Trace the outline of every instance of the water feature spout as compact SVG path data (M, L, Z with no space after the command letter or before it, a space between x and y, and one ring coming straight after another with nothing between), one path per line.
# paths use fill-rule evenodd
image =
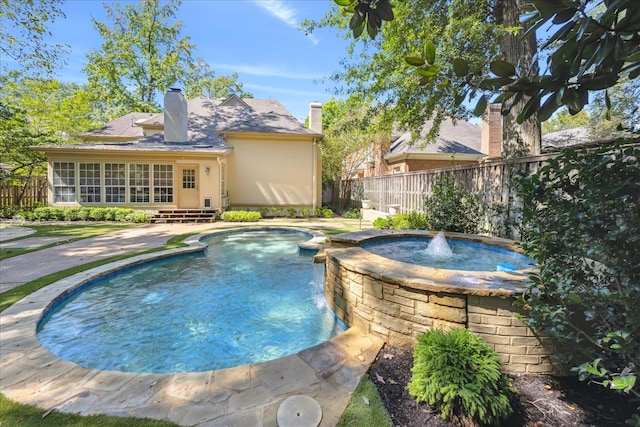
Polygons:
M441 231L431 240L426 249L422 251L424 255L442 259L443 258L449 258L453 256L453 252L447 241L445 237L444 232Z

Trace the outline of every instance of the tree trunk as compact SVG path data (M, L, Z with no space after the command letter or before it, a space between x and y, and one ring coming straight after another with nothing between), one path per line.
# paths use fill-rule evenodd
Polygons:
M539 119L534 115L520 125L516 121L517 116L522 110L529 98L525 96L523 100L512 108L509 114L503 117L503 133L502 156L508 158L541 154L541 125ZM515 66L520 76L533 76L539 74L539 69L536 58L533 66L534 57L537 52L537 41L535 33L526 38L522 38L522 33L527 30L525 26L519 34L507 34L500 39L501 58ZM506 27L516 27L521 26L519 19L520 7L527 3L527 0L496 0L496 7L495 12L496 22Z

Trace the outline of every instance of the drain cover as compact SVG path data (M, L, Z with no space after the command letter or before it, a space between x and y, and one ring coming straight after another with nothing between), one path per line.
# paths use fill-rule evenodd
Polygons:
M283 401L279 407L277 413L277 423L279 427L318 427L322 418L322 409L319 403L314 399L307 395L296 395L288 398Z

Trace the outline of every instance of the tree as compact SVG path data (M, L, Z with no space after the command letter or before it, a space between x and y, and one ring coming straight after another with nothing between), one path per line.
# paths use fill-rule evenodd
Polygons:
M358 168L367 158L370 154L374 144L389 140L388 134L382 131L376 124L371 122L367 107L368 103L364 98L355 95L345 100L331 99L323 105L323 120L324 136L321 145L323 168L323 186L332 188L341 200L350 200L350 186L342 187L342 194L337 193L339 182L348 182Z
M369 93L375 96L388 122L395 121L401 127L408 127L416 132L428 119L433 119L434 126L429 136L434 137L442 120L448 116L454 119L470 118L473 109L463 102L470 96L469 83L478 85L483 76L466 73L464 78L457 78L454 60L463 56L468 69L484 69L491 59L500 56L500 39L510 40L510 51L515 51L530 58L529 63L535 63L535 43L530 43L526 55L522 54L523 48L514 48L518 43L517 37L510 36L520 30L516 12L513 20L515 0L423 0L411 2L396 1L390 10L390 0L358 0L352 3L347 0L335 0L350 13L342 14L335 10L318 23L307 23L306 28L310 31L319 26L331 25L350 30L357 39L366 29L370 38L362 43L362 50L357 57L355 39L350 51L352 58L344 61L345 71L336 73L333 77L351 86L350 90ZM530 147L527 152L534 153L539 151L540 135L535 125L525 136L521 126L505 126L505 139L520 141ZM528 69L530 64L523 62L522 66Z
M0 162L10 165L11 171L8 178L44 173L46 168L44 155L30 148L35 145L48 145L79 142L78 135L94 127L95 123L91 119L93 109L87 89L74 83L65 83L52 79L26 77L16 72L0 77L0 108L2 117L0 121Z
M6 73L9 60L13 61L18 65L17 69L25 72L29 71L38 74L42 72L47 73L53 72L62 60L67 51L67 47L59 44L51 45L46 40L51 34L47 26L60 17L64 17L64 12L57 6L62 2L59 0L0 0L0 50L0 58L4 58L0 63L0 73Z
M216 77L215 72L208 67L210 66L199 57L192 65L190 70L185 80L185 94L188 99L200 96L208 98L225 98L234 93L241 98L253 98L252 93L244 92L242 83L238 82L238 77L237 73L227 76Z
M110 108L115 116L132 111L152 112L161 109L157 101L168 88L181 83L189 94L226 93L241 90L242 85L237 82L237 76L216 78L201 58L192 58L195 47L188 36L182 37L180 33L182 26L180 22L172 22L181 3L181 0L170 0L162 5L160 0L141 0L135 5L127 4L121 9L118 5L112 6L105 5L107 12L107 18L113 21L112 27L93 19L93 24L103 39L100 49L92 50L87 56L88 62L84 70L87 75L90 87L98 99L104 100L106 108Z

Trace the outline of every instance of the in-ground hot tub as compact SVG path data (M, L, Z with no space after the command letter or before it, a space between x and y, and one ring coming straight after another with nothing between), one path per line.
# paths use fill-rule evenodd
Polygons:
M529 283L530 263L518 264L498 262L492 271L488 268L478 270L434 267L399 261L370 252L366 246L405 239L410 240L423 240L425 249L437 234L429 231L366 230L333 236L329 245L325 250L326 262L324 289L328 303L337 316L349 326L356 326L379 337L391 345L412 349L421 333L433 328L450 329L456 327L465 328L481 336L499 355L506 372L548 373L557 372L549 357L555 350L549 338L536 336L531 329L516 317L520 309L512 304L515 298L525 291ZM483 256L480 249L513 254L514 258L523 257L512 240L456 233L446 233L447 240L463 245L478 247L478 256Z

